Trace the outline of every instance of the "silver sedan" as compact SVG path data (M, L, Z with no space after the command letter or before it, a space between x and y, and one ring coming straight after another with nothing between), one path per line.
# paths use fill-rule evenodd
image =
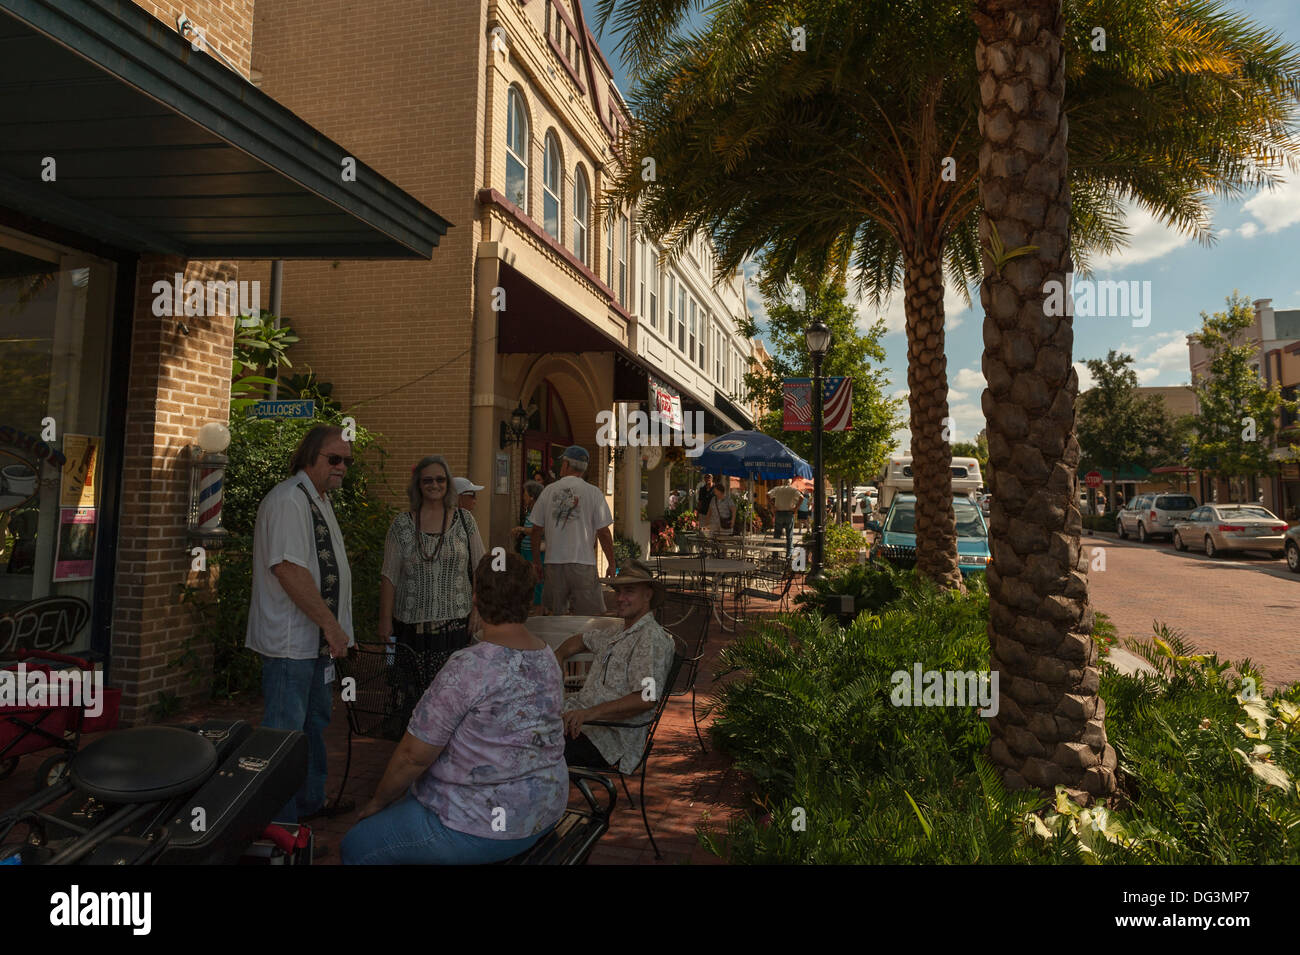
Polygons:
M1212 558L1226 551L1264 551L1275 557L1283 557L1286 523L1262 506L1255 504L1220 504L1197 507L1186 519L1175 524L1172 538L1174 547L1179 550L1203 550Z

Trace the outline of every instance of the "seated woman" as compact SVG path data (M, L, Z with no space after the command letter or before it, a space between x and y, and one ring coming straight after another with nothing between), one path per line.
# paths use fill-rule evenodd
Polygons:
M562 675L554 654L524 627L536 580L530 564L507 553L505 571L492 570L493 557L487 554L476 567L474 605L483 623L482 641L452 654L419 703L372 799L362 810L359 822L343 838L341 853L343 864L471 864L497 862L529 849L557 823L566 809L569 786L564 754Z

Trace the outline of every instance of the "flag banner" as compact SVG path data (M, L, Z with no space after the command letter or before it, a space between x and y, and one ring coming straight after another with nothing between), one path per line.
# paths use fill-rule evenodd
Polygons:
M812 408L811 403L811 379L807 378L783 379L784 412L783 431L809 431L811 427Z
M852 429L853 379L846 377L825 378L823 397L823 431L844 431Z
M839 376L823 379L823 431L843 431L852 429L853 382L851 378ZM792 378L783 380L784 413L783 429L787 431L811 431L812 412L811 395L813 381L809 378Z

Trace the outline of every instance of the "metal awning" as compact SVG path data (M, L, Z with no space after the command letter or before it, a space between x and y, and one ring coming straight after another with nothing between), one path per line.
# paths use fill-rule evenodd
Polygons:
M355 163L355 181L345 181L345 159L353 156L282 105L135 4L121 0L0 0L0 205L131 251L169 253L195 259L322 258L428 258L451 224L360 162Z

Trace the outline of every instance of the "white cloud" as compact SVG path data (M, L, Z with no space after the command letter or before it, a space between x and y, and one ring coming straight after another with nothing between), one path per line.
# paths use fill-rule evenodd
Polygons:
M949 402L962 401L967 401L970 397L968 392L954 388L950 386L948 392L948 398Z
M1300 221L1300 177L1286 176L1277 188L1272 190L1263 189L1244 203L1242 209L1254 218L1255 222L1249 222L1241 228L1240 233L1247 238L1261 228L1267 233L1277 232ZM1246 232L1247 228L1251 229L1250 234Z
M1238 229L1238 234L1244 238L1251 238L1260 231L1258 225L1252 221L1248 221Z
M1077 361L1072 364L1078 375L1079 385L1079 391L1081 392L1095 386L1095 381L1091 372L1086 364L1081 361Z
M1098 274L1110 270L1124 268L1157 259L1191 242L1191 237L1166 226L1155 219L1151 214L1132 203L1123 203L1124 226L1130 235L1127 246L1115 253L1095 258L1092 263L1093 268Z
M981 370L965 368L958 371L952 380L958 388L983 391L986 386L986 380Z

